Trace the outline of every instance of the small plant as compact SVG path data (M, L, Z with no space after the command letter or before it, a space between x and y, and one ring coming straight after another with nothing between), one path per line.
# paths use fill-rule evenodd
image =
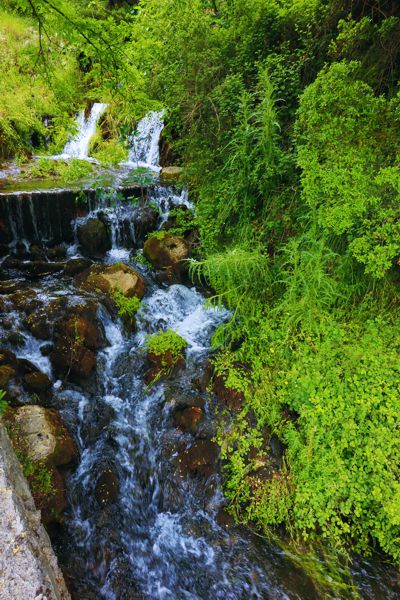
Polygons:
M117 308L118 316L131 328L133 328L135 323L135 316L139 309L141 304L139 298L135 296L130 298L126 297L119 289L116 289L113 294L113 298Z
M147 340L147 347L149 354L159 358L160 365L164 368L170 368L174 366L182 355L188 344L180 335L170 329L168 329L164 332L160 330L159 332L150 336Z

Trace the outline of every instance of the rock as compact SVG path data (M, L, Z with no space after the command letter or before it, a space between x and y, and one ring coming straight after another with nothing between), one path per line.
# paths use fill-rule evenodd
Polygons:
M25 343L25 337L19 332L14 331L10 333L4 338L6 342L13 346L14 347L22 347Z
M51 353L54 347L52 343L47 343L40 346L40 351L43 357L44 356L49 356Z
M80 273L89 268L92 264L90 260L82 258L75 258L77 259L72 259L66 262L64 266L64 273L69 276L74 276Z
M12 293L17 292L19 287L19 283L13 280L6 280L4 281L0 281L0 294L8 294Z
M63 478L58 469L54 467L49 467L48 470L51 482L51 488L49 491L45 490L40 491L40 487L31 484L34 483L30 481L32 492L35 502L36 507L41 511L41 520L46 525L56 522L62 522L61 513L67 508L67 500L65 486Z
M189 246L184 238L167 233L159 232L146 240L143 249L143 254L151 263L155 268L160 269L166 273L170 282L181 282L183 277L187 271L187 265L185 261L189 258Z
M199 440L194 445L182 452L181 452L178 460L180 464L181 473L184 475L188 474L195 475L202 475L207 476L211 475L216 468L219 456L219 447L213 442L206 440Z
M175 166L168 166L163 168L162 169L160 175L161 179L163 179L167 184L171 184L176 183L178 182L182 174L183 170L181 167Z
M52 328L46 316L35 312L29 315L23 322L24 326L31 332L33 336L39 339L45 340L51 337Z
M93 265L91 268L77 276L75 280L76 284L83 289L88 291L105 293L111 297L114 291L118 290L124 295L129 298L135 296L142 298L145 292L145 286L143 278L132 268L122 263L117 263L113 265Z
M97 350L105 347L107 344L104 331L102 324L98 321L85 315L74 315L63 324L65 334L70 340L78 339L80 343L81 343L91 350Z
M70 374L74 377L83 378L89 377L96 365L96 358L93 351L103 348L107 345L103 324L97 318L97 303L90 302L85 304L72 307L67 312L55 325L56 337L54 347L50 354L50 358L55 369L65 376Z
M91 218L79 226L78 225L77 234L79 242L85 254L94 258L101 258L107 251L111 249L111 244L106 225L99 218Z
M35 393L40 393L45 392L50 390L52 386L52 382L47 375L41 372L34 372L28 374L23 377L23 384L25 388L28 392Z
M103 506L107 506L116 502L119 492L119 482L118 478L115 474L111 468L106 468L101 474L97 482L95 490L95 496L98 503Z
M216 516L216 521L219 526L223 529L231 529L235 526L235 522L233 517L229 514L225 508L221 507L218 512Z
M192 433L196 433L200 424L204 418L204 413L202 409L198 407L191 406L180 410L178 409L174 414L174 422L175 426L186 432Z
M134 220L135 236L136 242L142 242L148 234L156 229L159 217L159 213L151 206L146 204L140 206L135 214Z
M18 366L18 360L15 354L9 350L8 350L4 348L0 348L0 366L5 365L11 366L12 367L16 370Z
M74 441L63 422L59 414L56 410L34 405L26 405L13 411L9 418L13 435L13 443L23 450L28 449L29 453L29 458L34 462L42 462L52 466L64 465L69 463L77 457L77 449Z
M20 270L27 273L27 275L33 278L42 277L56 273L62 271L64 267L64 263L60 262L49 262L44 260L42 261L26 261L20 262L19 269Z
M35 291L28 289L26 290L22 290L15 293L10 296L13 307L19 310L29 313L39 306L39 302Z
M214 375L213 379L212 388L219 401L224 404L230 409L234 411L240 411L242 408L245 400L244 393L241 391L236 390L227 386L225 378L223 375Z
M0 389L5 389L10 379L15 376L16 372L14 368L8 365L3 365L1 366L0 367Z
M70 374L74 377L81 378L88 378L96 366L96 358L94 353L90 350L81 345L74 346L70 339L64 338L60 338L55 344L50 356L52 363L56 370L66 377Z
M66 248L64 245L60 244L47 249L46 253L49 260L61 259L65 259L67 252Z

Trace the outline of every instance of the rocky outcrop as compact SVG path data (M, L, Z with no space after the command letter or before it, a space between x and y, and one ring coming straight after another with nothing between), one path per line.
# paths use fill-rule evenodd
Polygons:
M61 571L58 566L49 538L40 521L40 514L36 509L29 487L16 458L8 436L4 426L0 423L0 582L0 598L6 600L30 600L47 598L47 600L70 600L70 596L67 590Z
M112 298L114 292L118 290L128 298L135 296L142 298L145 292L145 286L143 278L132 268L122 263L117 263L113 265L94 265L76 277L75 282L78 287L87 291L107 294Z
M99 218L91 218L79 225L77 231L77 236L83 252L88 256L92 258L101 258L107 251L111 249L111 243L108 231L106 225Z
M187 260L190 254L190 249L188 244L184 238L165 232L159 232L146 240L143 249L143 254L156 269L163 271L170 283L177 283L181 282L187 272Z

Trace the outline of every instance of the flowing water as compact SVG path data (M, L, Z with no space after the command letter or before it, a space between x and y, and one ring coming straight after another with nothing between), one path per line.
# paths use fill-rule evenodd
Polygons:
M89 158L88 154L90 141L95 132L98 121L108 105L104 103L94 103L87 118L83 109L76 118L77 132L66 144L63 151L60 155L54 156L53 158L65 159L74 158L84 160L88 160Z
M194 600L309 599L326 597L325 592L318 592L307 572L277 545L263 540L246 529L225 524L221 519L221 508L225 505L218 468L204 475L190 476L181 468L180 459L185 449L194 446L195 437L176 428L173 416L178 405L200 400L205 403L205 421L195 436L206 443L213 437L215 398L204 391L203 379L213 331L229 317L228 311L207 307L200 291L190 286L163 283L142 263L140 251L143 241L141 202L128 202L108 192L88 196L85 212L78 209L58 241L64 244L68 258L81 256L77 230L90 218L103 218L111 231L111 249L105 254L103 262L112 263L122 260L139 271L145 279L146 293L137 317L137 331L128 334L122 323L100 302L96 313L104 328L108 345L98 353L96 373L88 380L75 383L55 380L52 405L60 410L79 447L79 465L65 477L69 505L64 522L53 534L53 542L75 598L82 600L131 600L138 598L153 600ZM146 336L166 327L177 331L187 342L187 368L172 378L147 387ZM16 197L10 195L8 223L11 234L8 251L29 254L41 239L54 244L54 233L49 233L46 213L39 213L36 202L18 211L10 207ZM35 310L46 310L50 303L61 300L71 306L93 299L93 295L79 291L70 279L55 274L26 281L19 270L17 282L21 289L35 291ZM400 590L396 571L380 562L356 560L352 572L361 598L398 599ZM10 341L9 347L54 378L50 362L43 350L43 343L30 334L19 311L6 302L8 313L1 322L0 335L4 341L10 329L23 335L17 350ZM147 191L147 205L158 206L157 227L161 227L172 207L182 205L191 208L187 193L155 185ZM140 149L135 159L158 166L153 141L158 138L162 120L152 115L143 127ZM98 485L105 472L112 475L115 497L109 502L99 501ZM356 597L344 590L336 598ZM13 270L1 272L2 279L9 277Z

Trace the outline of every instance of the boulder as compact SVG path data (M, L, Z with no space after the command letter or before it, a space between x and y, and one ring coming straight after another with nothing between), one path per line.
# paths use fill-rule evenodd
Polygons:
M145 292L145 286L143 278L132 268L122 263L117 263L113 265L94 265L76 277L75 282L77 286L87 291L98 292L104 293L112 297L114 291L118 290L125 296L129 298L135 296L142 298Z
M159 217L159 213L151 205L145 204L138 207L137 211L136 211L133 223L135 234L135 239L137 244L143 241L148 234L156 229Z
M174 422L175 426L182 430L182 431L192 433L192 434L197 432L200 425L204 418L204 413L202 409L198 407L194 406L190 406L185 408L176 410L174 414Z
M13 352L9 350L4 348L0 348L0 366L6 365L10 366L14 369L16 370L18 366L18 360L16 356Z
M170 282L181 282L183 277L187 271L187 265L186 261L189 257L190 253L189 245L184 238L165 232L159 232L146 240L143 249L143 254L155 268L165 272Z
M13 443L24 452L28 451L29 459L34 462L41 462L53 466L68 464L77 457L77 449L74 441L56 410L34 405L26 405L13 411L9 417L11 426Z
M49 391L52 387L52 383L48 376L39 371L26 374L23 378L22 382L24 387L28 392L35 393L40 393Z
M66 262L64 266L64 273L68 276L74 276L84 271L89 268L92 264L90 260L82 258L78 258L74 259L71 259Z
M77 237L84 253L89 256L95 258L101 258L107 251L111 249L111 243L108 231L106 226L99 218L91 218L78 226L77 231Z
M160 175L161 179L163 179L168 185L173 184L178 182L182 174L183 170L181 167L175 166L169 166L162 168Z
M8 365L1 365L0 368L0 389L5 389L8 384L9 380L14 376L16 372L14 368Z
M92 302L72 307L55 323L55 344L50 354L50 358L55 369L64 376L71 375L78 378L88 378L96 366L96 358L94 351L105 347L107 343L103 325L97 318L97 304Z
M215 470L218 462L219 454L219 448L217 444L211 441L205 440L199 440L189 448L180 453L178 460L179 462L182 475L197 475L210 476Z

